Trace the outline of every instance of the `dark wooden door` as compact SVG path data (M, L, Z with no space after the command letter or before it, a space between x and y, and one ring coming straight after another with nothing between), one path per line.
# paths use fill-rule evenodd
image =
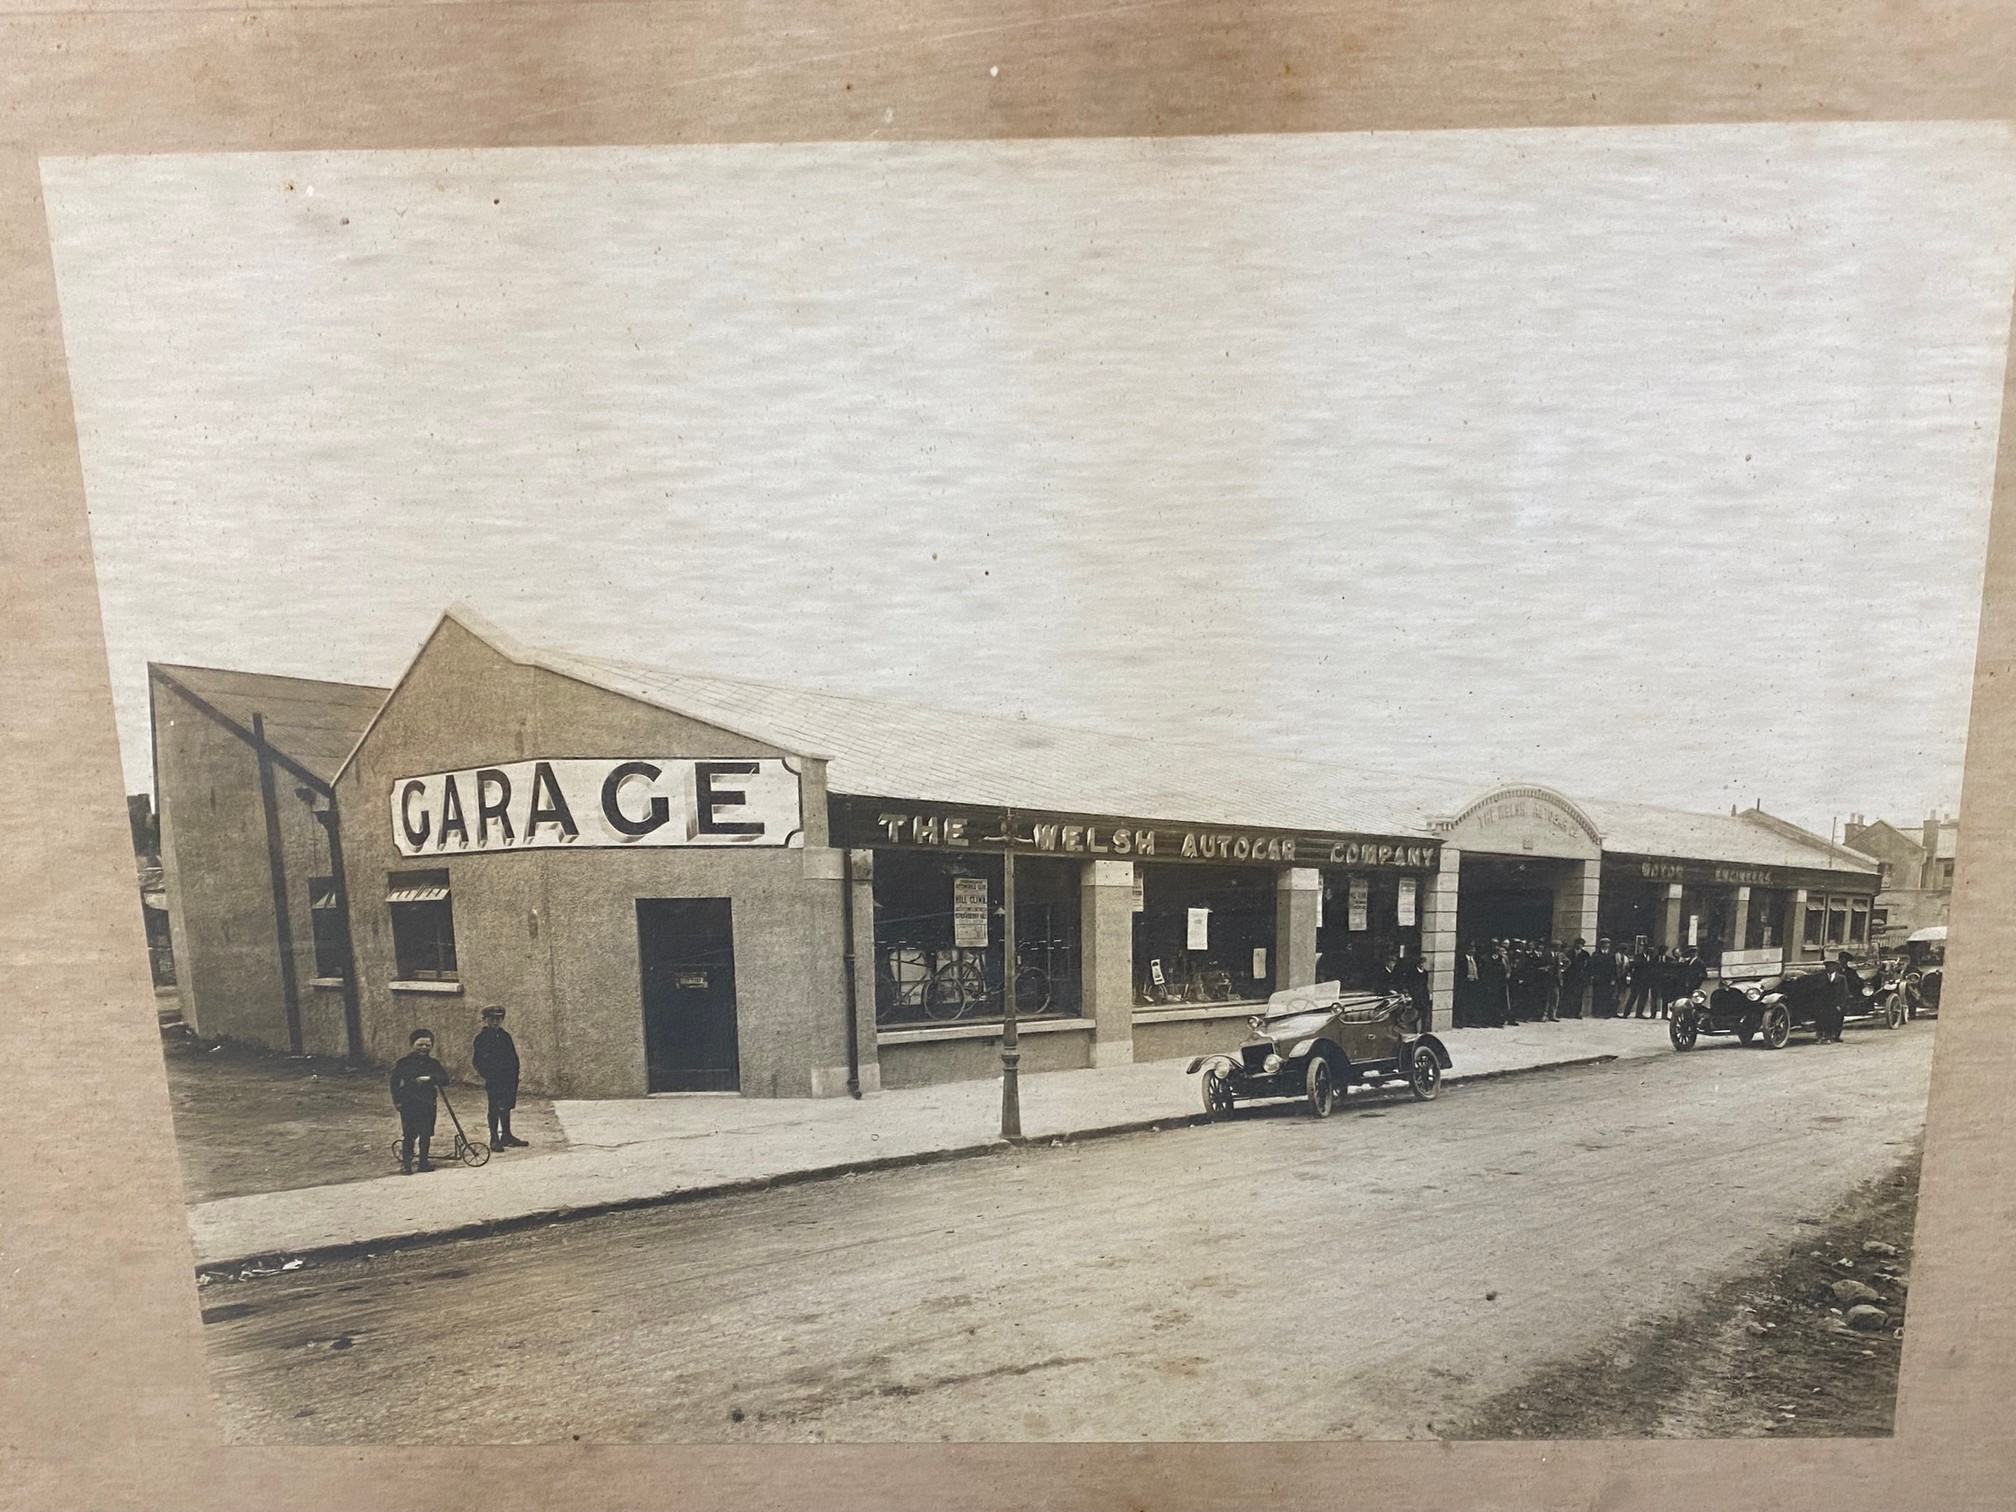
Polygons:
M731 905L727 898L636 900L649 1092L739 1091L738 1047Z

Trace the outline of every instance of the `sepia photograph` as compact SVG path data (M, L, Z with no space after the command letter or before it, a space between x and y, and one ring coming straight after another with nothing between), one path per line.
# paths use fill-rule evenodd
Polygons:
M1949 918L2016 262L2016 141L2006 123L1903 122L616 147L48 156L40 166L125 788L71 799L127 815L217 1423L233 1445L1868 1438L1892 1433Z

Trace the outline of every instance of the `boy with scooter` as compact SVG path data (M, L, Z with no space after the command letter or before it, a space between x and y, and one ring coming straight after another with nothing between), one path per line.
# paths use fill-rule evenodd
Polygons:
M410 1051L393 1066L390 1082L392 1100L401 1120L400 1160L402 1175L435 1170L429 1158L429 1143L434 1132L438 1093L448 1080L446 1069L432 1056L434 1037L429 1029L415 1029L409 1037Z

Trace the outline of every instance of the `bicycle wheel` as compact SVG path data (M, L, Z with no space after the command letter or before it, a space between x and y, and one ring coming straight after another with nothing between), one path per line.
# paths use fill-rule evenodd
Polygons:
M1017 971L1015 1000L1018 1014L1039 1014L1047 1010L1051 1002L1052 986L1049 974L1038 966L1024 966Z
M944 964L930 978L925 994L924 1007L928 1018L944 1021L955 1020L966 1015L976 1003L984 1002L988 994L984 978L972 962L961 960Z

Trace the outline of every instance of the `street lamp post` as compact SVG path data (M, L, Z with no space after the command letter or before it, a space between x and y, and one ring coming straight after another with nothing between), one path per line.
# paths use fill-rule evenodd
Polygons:
M1016 946L1015 855L1008 851L1003 856L1003 884L1004 952L1002 974L1002 1002L1003 1006L1001 1135L1004 1140L1021 1141L1022 1133L1019 1093L1019 1048L1016 991Z

